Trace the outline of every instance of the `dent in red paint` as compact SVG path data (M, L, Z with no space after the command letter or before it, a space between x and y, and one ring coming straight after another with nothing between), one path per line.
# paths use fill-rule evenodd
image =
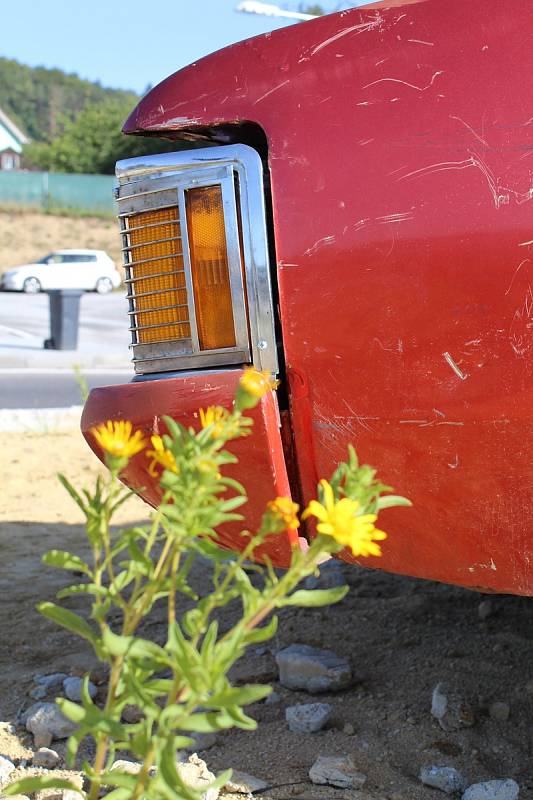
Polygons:
M135 382L129 384L95 389L91 392L83 413L81 424L83 434L98 457L103 458L102 453L90 429L110 419L129 419L136 430L141 430L148 436L165 433L164 416L169 416L186 426L199 427L198 408L216 404L230 409L241 372L239 369L211 373L201 372L163 379ZM252 436L231 441L227 449L239 458L239 463L225 467L225 474L244 483L250 500L241 508L246 520L242 523L228 523L220 527L218 544L231 550L241 550L249 538L241 536L243 526L253 531L257 530L268 501L278 496L291 496L285 465L278 422L277 399L272 392L262 398L257 408L249 412L254 422ZM155 507L162 496L158 481L148 471L149 460L143 452L132 459L120 476L125 484L139 491L142 498ZM266 554L275 566L288 566L293 548L300 545L295 530L273 536L255 553L259 561Z
M377 466L383 479L414 501L414 509L385 512L381 523L390 533L382 559L371 562L388 570L493 590L533 594L533 425L533 205L533 51L529 45L533 22L529 0L450 0L417 3L384 3L329 16L253 39L214 54L170 77L143 99L125 127L128 132L173 131L175 135L231 136L231 123L250 121L262 127L267 137L284 350L289 372L307 387L305 395L293 391L291 409L301 481L306 501L311 495L315 476L329 475L352 440L361 458Z

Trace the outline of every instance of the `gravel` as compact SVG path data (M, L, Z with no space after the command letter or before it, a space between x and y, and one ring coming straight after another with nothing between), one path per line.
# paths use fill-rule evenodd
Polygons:
M473 784L467 788L462 796L462 800L517 800L519 793L519 786L513 779L504 779L502 780L494 780Z
M34 734L35 745L38 747L48 747L53 739L64 739L69 737L77 728L76 724L67 719L61 712L58 706L53 703L36 703L25 713L26 725L26 729Z
M315 784L329 785L345 789L358 789L362 787L366 781L366 777L363 773L359 772L350 756L333 757L331 756L319 756L314 763L309 772L310 779Z
M448 794L464 791L467 785L467 781L462 774L452 767L440 766L425 766L421 768L419 776L421 782L430 787L438 789Z
M351 667L347 659L339 656L329 650L319 650L308 645L298 644L293 644L275 654L278 666L280 683L287 688L294 690L302 690L312 693L339 691L350 686L352 679Z
M310 704L301 704L288 707L285 712L285 717L290 730L297 733L313 733L319 731L325 727L330 720L334 707L326 703L312 703Z
M63 682L63 689L67 698L74 702L81 702L82 696L83 679L79 677L67 677ZM90 681L88 683L88 692L92 700L96 696L97 690L96 686Z

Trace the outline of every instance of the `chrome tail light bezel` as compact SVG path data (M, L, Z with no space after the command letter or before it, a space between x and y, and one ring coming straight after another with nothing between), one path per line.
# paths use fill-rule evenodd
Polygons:
M230 145L135 158L119 161L116 166L118 185L116 192L122 237L134 367L137 374L196 369L247 363L276 374L278 367L266 221L262 162L256 151L245 145ZM143 311L135 306L132 248L126 223L129 216L160 208L175 207L179 208L179 220L191 340L175 339L146 343L139 342L136 316ZM221 186L235 334L235 346L201 351L198 339L185 201L186 190L210 186Z

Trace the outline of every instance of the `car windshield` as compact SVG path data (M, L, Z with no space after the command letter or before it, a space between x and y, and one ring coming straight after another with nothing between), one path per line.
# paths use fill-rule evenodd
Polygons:
M44 264L49 263L52 261L55 254L51 253L42 258L35 263L37 263Z

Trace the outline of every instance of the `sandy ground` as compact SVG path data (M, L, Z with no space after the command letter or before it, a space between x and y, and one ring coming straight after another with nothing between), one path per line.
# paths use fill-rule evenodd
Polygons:
M533 601L514 597L491 598L486 619L479 617L479 605L485 598L465 590L353 568L345 568L351 592L340 605L328 609L288 610L282 616L277 639L247 655L238 668L239 679L272 681L280 699L275 704L255 704L250 713L260 722L257 732L232 731L220 735L216 744L201 754L213 771L231 767L252 773L279 787L263 795L274 798L365 800L432 800L446 795L421 785L417 778L421 765L445 765L457 767L472 781L511 777L519 783L521 800L533 799L533 625ZM0 515L0 721L14 722L19 711L33 702L28 696L34 674L60 670L77 674L95 664L81 641L39 617L34 609L37 600L52 599L55 592L69 581L69 575L41 566L41 554L52 547L84 552L81 514L54 477L61 470L78 486L90 484L100 467L77 432L49 434L1 433L0 479L2 488ZM355 679L352 687L340 693L317 697L279 687L273 654L293 641L332 649L351 660ZM309 784L308 771L317 755L350 755L368 779L361 794ZM298 735L289 731L284 720L286 706L318 700L331 703L336 708L331 726L318 734ZM441 680L458 694L467 712L462 719L470 726L444 732L430 714L432 688ZM15 735L0 732L0 752L16 760L31 758L32 739L19 727ZM147 508L137 499L123 512L122 522L144 519ZM509 704L510 717L502 722L490 717L489 709L494 700ZM162 619L154 618L151 629L156 640L163 634ZM61 755L65 745L55 743Z
M54 249L84 248L105 250L119 267L122 262L117 222L111 218L64 216L28 211L0 211L0 274L11 267L32 262L43 257Z

